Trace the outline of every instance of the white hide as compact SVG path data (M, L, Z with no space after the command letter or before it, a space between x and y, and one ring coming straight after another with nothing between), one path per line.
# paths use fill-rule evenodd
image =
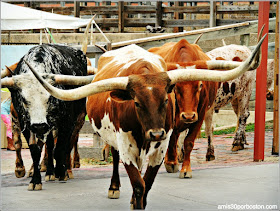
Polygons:
M237 78L230 81L228 81L229 86L230 88L232 83L235 83L235 92L233 96L230 92L226 95L222 94L224 93L222 85L219 89L218 89L215 102L214 104L214 108L215 110L220 108L224 106L233 100L241 97L244 98L248 98L251 94L256 75L256 70L251 70L253 71L248 71L246 72L242 75ZM226 45L228 46L223 46L212 50L212 51L205 53L214 61L217 57L221 57L227 61L233 61L231 60L235 57L239 57L242 61L244 61L250 56L251 52L249 48L245 46L237 45ZM243 101L245 102L239 102L242 103L247 103L247 101ZM243 108L246 105L242 105Z
M107 66L111 66L114 62L114 65L125 65L121 68L125 69L129 68L131 65L141 60L147 61L148 62L156 66L159 70L164 71L166 70L166 67L163 67L164 63L162 58L159 56L155 54L151 53L144 49L134 44L121 48L114 50L108 51L101 56L104 57L113 57L113 60L107 64ZM121 57L118 55L122 55Z
M145 162L147 156L149 159L149 165L153 167L157 165L160 165L164 157L167 150L168 145L172 130L168 131L167 135L165 140L160 141L161 143L159 147L155 149L156 142L151 142L149 150L147 155L146 153L146 149L141 149L140 154L137 145L136 141L132 135L132 131L125 132L120 128L118 132L110 120L108 114L105 114L101 122L101 127L99 130L96 126L92 118L92 124L93 130L99 133L102 139L108 144L112 146L119 151L120 158L122 162L128 164L132 163L140 171L141 171Z
M31 125L34 124L47 123L47 118L46 120L47 112L48 104L47 104L50 97L50 95L42 86L38 81L33 75L25 74L24 73L25 77L21 78L17 83L21 89L21 93L24 98L27 102L27 104L23 103L25 108L28 112L30 116L30 121Z

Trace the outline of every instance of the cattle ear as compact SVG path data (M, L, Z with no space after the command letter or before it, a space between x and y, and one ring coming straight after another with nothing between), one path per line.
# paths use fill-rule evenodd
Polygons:
M167 93L171 93L173 89L175 86L175 84L173 84L168 86L167 87Z
M132 100L133 98L131 96L129 91L125 90L115 90L111 92L110 95L113 100L117 102L123 102L128 100Z

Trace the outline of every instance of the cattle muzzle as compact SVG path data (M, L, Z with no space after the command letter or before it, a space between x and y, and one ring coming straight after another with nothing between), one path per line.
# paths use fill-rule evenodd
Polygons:
M166 131L162 128L160 129L152 129L148 130L145 134L146 140L151 141L160 141L166 139Z
M49 131L49 127L48 124L44 123L34 123L36 124L32 124L31 127L31 131L36 134L37 137L43 139L44 135Z
M185 123L193 123L197 121L198 120L198 116L197 112L182 112L180 115L180 120Z

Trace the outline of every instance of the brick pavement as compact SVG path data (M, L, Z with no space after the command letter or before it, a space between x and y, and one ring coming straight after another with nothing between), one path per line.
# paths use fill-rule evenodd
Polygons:
M200 138L195 141L194 148L191 155L191 161L192 169L211 168L228 167L244 165L255 165L258 163L253 162L254 140L254 132L248 132L246 133L248 145L246 145L244 150L233 152L231 151L231 147L233 140L234 134L220 135L215 135L213 143L215 148L215 153L216 159L209 162L205 160L205 156L207 149L207 138ZM5 149L1 149L1 172L2 174L14 172L15 162L15 151L8 151ZM270 130L265 133L265 161L259 164L272 163L279 162L279 156L271 155L273 132ZM79 140L79 146L87 147L92 145L92 135L86 134L82 134ZM22 152L23 160L25 164L27 171L31 165L31 158L30 153L28 149L23 149ZM83 161L81 168L85 168L88 169L95 166L90 164L86 164Z

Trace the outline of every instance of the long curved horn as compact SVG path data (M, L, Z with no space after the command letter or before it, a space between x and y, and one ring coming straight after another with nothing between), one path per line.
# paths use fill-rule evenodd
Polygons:
M46 77L52 78L55 84L70 85L83 85L90 84L94 78L95 76L96 75L82 76L62 75L58 75L52 74L54 75L49 75Z
M14 77L8 77L1 79L1 88L11 88L15 87L15 82L13 78Z
M118 89L125 90L128 84L128 77L120 77L107 79L91 83L81 87L75 89L69 90L62 90L55 87L50 84L44 80L42 76L41 76L32 68L30 68L33 73L35 76L47 91L53 96L61 100L69 101L78 100L87 97L87 96L103 92L110 91ZM28 62L26 61L25 61L28 66L29 66Z
M95 76L96 75L84 76L78 76L60 75L52 74L49 74L41 76L52 80L55 84L70 85L86 85L91 83ZM17 76L9 77L1 79L1 87L6 88L12 88L16 86L16 82L18 79L19 81L22 76L20 75Z
M261 58L261 50L260 50L257 55L255 61L251 66L253 69L257 69L259 67ZM264 24L261 29L258 35L258 41L257 41L258 43L261 39L265 25L266 24Z
M261 40L263 32L265 25L266 24L264 24L261 29L258 35L258 39L257 42L259 42Z
M209 70L230 70L235 68L241 65L242 64L241 62L233 61L217 60L208 60L210 61L206 61L207 66Z
M201 33L196 39L193 43L193 44L197 44L201 37L202 37L203 33Z
M226 46L225 40L223 38L222 40L223 46Z
M52 80L55 84L68 85L85 85L91 83L95 76L94 75L86 76L78 76L68 75L50 74L46 74L48 75L43 75L43 77L46 77ZM32 72L36 72L34 68L25 60L24 61L30 69Z
M218 69L229 70L237 67L241 65L243 63L239 62L231 61L226 61L218 60L220 61L215 60L211 60L206 62L208 66L208 69ZM252 64L251 65L250 70L254 70L257 69L260 64L261 52L261 50L259 50ZM259 43L262 37L263 32L265 25L263 25L259 33L258 37L258 41ZM264 38L266 36L265 34Z
M85 55L87 51L87 44L88 42L87 37L90 26L93 19L95 18L96 14L91 18L91 19L88 24L85 30L84 34L84 38L81 50L82 50Z
M233 79L241 75L252 67L250 66L255 62L255 58L257 55L261 45L266 36L266 34L260 41L255 49L248 59L239 66L232 70L226 71L216 71L212 70L207 72L207 70L197 69L196 69L176 70L168 71L167 73L171 81L171 85L179 82L190 81L197 81L195 80L208 81L219 82L228 81Z

